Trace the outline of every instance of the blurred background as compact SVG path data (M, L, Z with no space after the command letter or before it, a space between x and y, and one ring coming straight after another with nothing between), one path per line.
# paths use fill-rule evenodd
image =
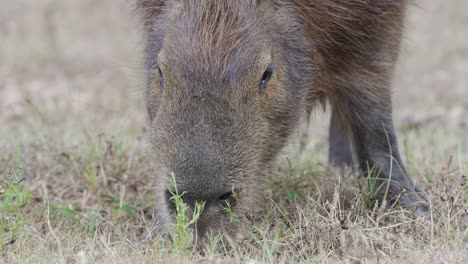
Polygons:
M141 99L143 88L141 84L143 73L141 67L140 50L142 46L139 35L140 29L131 1L101 0L19 0L19 1L0 1L0 128L3 144L6 138L21 142L27 142L28 138L47 135L71 145L79 139L83 129L98 133L110 132L114 134L124 133L141 132L145 117Z

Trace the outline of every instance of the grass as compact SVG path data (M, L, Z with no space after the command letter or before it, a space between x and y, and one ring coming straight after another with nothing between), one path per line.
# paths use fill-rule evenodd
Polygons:
M378 206L369 207L373 192L368 186L369 179L360 179L352 173L347 176L316 165L293 164L291 169L288 164L272 174L264 191L267 202L263 214L248 217L242 224L240 240L228 245L215 234L201 248L201 252L189 250L193 234L189 227L198 218L201 207L192 215L186 215L186 206L182 201L183 194L173 193L178 213L174 228L176 232L172 239L160 237L152 232L154 228L152 221L154 203L150 201L153 196L151 187L141 189L150 181L149 177L134 171L132 167L127 171L123 171L118 157L114 158L101 149L97 158L87 151L68 154L79 160L80 168L65 162L59 175L70 175L74 182L65 181L51 182L47 190L35 189L30 175L25 175L33 166L41 169L36 173L43 175L54 171L54 161L43 164L22 164L22 168L4 173L1 196L2 226L8 225L7 232L2 237L2 252L4 258L14 262L18 261L41 262L64 260L68 262L82 257L90 262L172 261L181 262L201 261L256 262L288 262L292 260L305 263L316 263L341 261L357 259L366 262L409 256L416 260L432 251L443 252L455 261L461 261L465 258L467 228L466 217L467 192L466 181L458 170L449 164L434 179L432 185L425 186L431 198L434 216L431 220L414 219L410 213L400 209L385 211ZM86 168L102 159L107 166L95 170L96 185L91 184L81 168ZM144 151L133 155L140 156L142 161L134 166L144 166ZM130 179L134 178L134 185L122 176L127 173ZM229 215L229 205L224 208ZM232 219L238 218L232 213ZM45 257L41 252L48 252Z
M449 4L434 0L421 1L418 8L410 8L406 38L394 83L395 120L403 158L410 175L427 193L432 206L431 219L416 219L408 212L398 207L388 211L374 201L376 177L373 173L364 179L351 170L336 170L326 165L328 113L315 115L311 124L308 143L302 152L297 151L297 137L267 174L261 197L265 199L263 212L254 215L236 216L227 204L224 211L241 226L239 235L233 240L224 240L214 232L197 251L190 247L192 234L190 226L199 214L188 212L181 201L183 194L174 193L179 215L175 227L179 235L171 239L157 233L155 223L155 191L151 165L145 141L145 112L141 90L143 75L140 64L138 31L127 1L72 1L26 0L21 2L9 1L0 4L0 33L2 37L0 48L0 199L0 263L227 263L466 263L468 259L468 148L467 128L468 98L466 67L468 56L468 37L464 34L468 21L464 11L468 5L463 0L454 0Z
M11 177L1 184L5 186L0 186L0 230L3 230L0 240L1 245L6 245L14 243L18 238L19 231L25 226L25 218L21 213L21 208L27 205L31 200L31 193L26 190L20 185L21 179L18 174L20 173L18 169L13 169L9 172Z
M200 203L196 202L192 217L187 216L187 211L189 207L183 200L183 195L186 193L178 194L177 186L174 173L172 176L172 183L174 190L170 192L172 196L171 199L174 202L176 211L175 220L172 237L173 246L177 251L179 255L182 254L192 246L194 238L191 228L198 220L203 212L205 203Z
M232 207L234 206L229 202L228 202L223 206L222 210L228 215L231 222L239 223L240 221L239 216L235 214Z

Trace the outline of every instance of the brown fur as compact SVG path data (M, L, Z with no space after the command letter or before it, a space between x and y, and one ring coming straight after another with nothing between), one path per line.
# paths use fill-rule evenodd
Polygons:
M423 198L406 173L399 157L391 114L390 80L398 52L406 4L405 0L197 0L137 0L138 8L142 13L147 39L146 58L148 82L146 95L154 157L158 167L158 181L161 222L172 222L170 201L163 195L169 187L166 174L174 171L179 189L186 192L184 199L193 206L194 201L207 201L207 207L197 229L202 234L209 228L234 228L219 208L226 200L235 203L235 212L242 217L257 206L257 195L262 173L283 146L303 115L319 103L328 100L333 108L332 124L330 128L330 161L341 164L351 164L353 149L363 171L373 167L379 170L383 182L391 178L389 192L395 196L406 190L408 194L402 197L401 203L419 214L425 214L427 209ZM273 66L273 74L265 89L259 89L259 83L265 70ZM159 71L159 67L164 77L162 81Z

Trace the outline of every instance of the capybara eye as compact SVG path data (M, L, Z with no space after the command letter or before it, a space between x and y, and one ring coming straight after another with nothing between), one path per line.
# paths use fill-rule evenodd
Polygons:
M161 89L162 87L163 89L164 83L164 77L160 67L156 68L158 69L159 79Z
M260 92L264 91L268 82L271 78L273 74L273 69L270 65L264 73L260 82L259 86L259 90Z

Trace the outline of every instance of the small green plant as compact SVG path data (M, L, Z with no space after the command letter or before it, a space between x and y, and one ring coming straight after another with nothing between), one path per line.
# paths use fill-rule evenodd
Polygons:
M289 187L286 192L287 198L289 201L294 202L298 199L305 201L307 200L306 196L299 192L299 191L292 187Z
M464 171L463 176L465 180L468 180L468 163L465 167Z
M229 217L231 222L239 223L238 222L240 221L238 216L237 216L233 210L232 205L232 204L228 202L223 206L223 210Z
M373 167L368 170L367 178L366 176L368 187L368 202L373 202L379 197L379 193L384 186L381 176L380 177L381 172L374 167ZM386 192L384 195L386 196Z
M273 239L269 239L268 236L268 231L265 229L260 228L256 228L256 230L260 236L261 237L254 236L254 239L256 243L260 246L263 252L263 256L264 260L270 263L274 263L276 258L276 254L280 248L281 244L281 238L279 234L275 234Z
M368 170L367 179L368 188L369 192L369 199L371 200L375 200L379 191L380 187L377 186L378 178L379 180L379 175L380 173L375 171L375 168L370 168L372 169Z
M87 232L92 234L95 233L102 222L103 221L101 216L97 213L92 211L93 210L88 209L83 215L82 217L83 219L83 225L85 228Z
M212 230L211 230L206 234L207 242L207 248L205 252L206 253L212 256L216 254L221 248L226 247L224 244L221 233L215 232Z
M98 183L97 182L97 176L98 172L96 167L94 164L90 164L88 165L87 165L84 171L84 173L92 190L95 191L97 188Z
M373 167L368 170L367 178L366 176L367 184L367 190L364 195L365 199L361 200L369 207L373 207L377 199L382 202L379 205L380 209L386 208L388 203L389 199L393 199L395 197L389 197L389 193L391 181L392 181L391 177L389 178L381 178L380 173L382 172ZM392 166L390 169L390 175L392 175Z
M20 177L20 169L11 168L10 177L4 181L0 182L0 247L12 241L14 242L19 230L26 224L21 211L22 207L28 204L31 200L31 192L24 190L21 184L22 179Z
M100 196L106 201L111 203L114 205L114 209L120 210L124 212L127 217L131 218L136 216L138 210L137 209L137 208L122 200L120 198L105 194L101 194Z
M176 211L176 216L174 226L173 241L173 245L179 253L185 252L192 244L193 240L193 231L191 228L198 220L203 212L205 203L200 203L196 202L194 210L191 218L188 217L186 212L189 207L183 200L184 193L180 194L178 193L177 186L174 173L171 178L174 190L170 191L171 199L175 205Z
M53 204L50 204L49 206L49 210L45 209L43 210L45 211L49 211L49 217L52 219L57 219L62 218L68 220L72 220L74 219L76 215L76 211L70 206L72 205L64 206L57 206Z

